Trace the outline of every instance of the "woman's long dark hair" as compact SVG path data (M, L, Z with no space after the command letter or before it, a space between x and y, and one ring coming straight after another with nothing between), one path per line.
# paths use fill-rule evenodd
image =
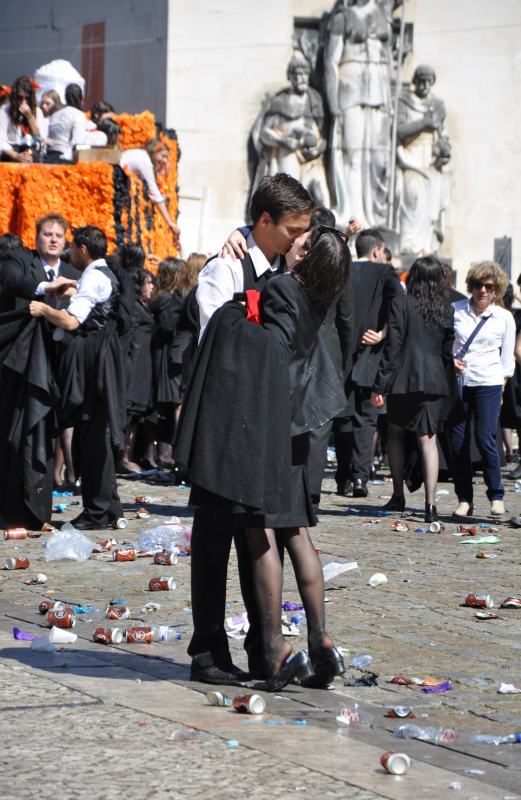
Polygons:
M443 326L449 316L449 290L445 268L441 262L433 256L419 257L411 266L406 283L408 294L414 298L417 306L426 323Z
M10 106L10 115L13 122L17 125L21 124L25 119L19 111L19 92L22 91L28 95L28 103L33 114L36 114L36 97L35 90L30 78L26 76L23 76L18 78L13 82L9 98Z
M72 83L72 84L67 85L65 92L65 100L67 105L79 110L83 110L83 93L81 87L77 84Z
M311 234L307 242L308 253L293 268L293 273L308 295L327 306L336 299L343 291L348 281L351 265L351 257L347 244L345 236L335 229L321 225L312 229Z

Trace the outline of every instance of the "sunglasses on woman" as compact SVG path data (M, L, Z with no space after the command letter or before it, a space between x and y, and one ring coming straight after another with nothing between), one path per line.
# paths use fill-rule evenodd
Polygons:
M475 288L479 289L484 288L489 292L491 292L495 290L495 284L491 282L478 281L474 281L474 288Z

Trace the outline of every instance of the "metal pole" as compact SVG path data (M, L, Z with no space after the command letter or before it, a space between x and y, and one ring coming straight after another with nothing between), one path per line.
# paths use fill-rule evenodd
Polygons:
M392 230L394 225L396 169L397 131L397 124L398 104L401 86L402 67L405 32L405 12L407 0L403 0L401 13L398 54L398 59L395 86L395 92L392 125L391 150L391 161L390 184L388 211L388 227Z

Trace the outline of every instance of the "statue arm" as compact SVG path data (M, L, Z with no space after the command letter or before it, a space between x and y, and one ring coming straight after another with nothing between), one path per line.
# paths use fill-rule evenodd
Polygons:
M425 113L423 117L411 121L408 117L405 104L399 104L398 117L397 134L400 144L407 146L411 142L420 134L425 131L430 132L435 131L437 127L433 115L429 112Z
M339 116L340 112L338 101L338 68L341 60L344 44L344 17L341 13L335 15L332 20L328 38L326 42L324 61L324 72L325 78L326 94L330 110L333 116Z
M262 143L268 147L278 147L282 146L287 148L292 151L296 150L300 144L296 138L284 135L279 125L279 120L278 115L269 113L265 116L261 126L259 136Z

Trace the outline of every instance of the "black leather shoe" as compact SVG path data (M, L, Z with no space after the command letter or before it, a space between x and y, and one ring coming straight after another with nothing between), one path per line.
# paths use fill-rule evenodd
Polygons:
M71 521L71 525L80 531L85 530L96 530L109 529L113 527L111 521L109 520L101 522L91 520L82 513L77 517Z
M391 511L397 511L401 512L405 510L405 498L403 494L398 496L393 494L391 498L382 508L382 510Z
M440 521L437 512L436 505L432 505L426 504L425 507L425 515L424 520L426 523L430 523Z
M517 479L521 478L521 464L505 476L507 477L505 478L513 479Z
M313 675L300 681L301 685L307 688L325 688L333 681L335 676L345 674L346 668L343 659L338 650L334 647L329 649L319 651L316 655L311 657L313 671Z
M246 681L250 678L249 674L232 665L220 666L214 664L206 665L201 665L194 658L191 665L190 680L205 683L219 685L229 685L244 686Z
M352 497L368 497L368 489L366 483L360 479L355 479L353 486Z
M348 496L352 489L352 485L351 480L347 479L344 481L337 481L337 487L336 494L340 496Z
M275 692L279 691L290 682L298 678L300 682L313 675L313 671L311 661L307 652L303 649L286 661L278 672L265 681L254 684L252 689L270 692Z

